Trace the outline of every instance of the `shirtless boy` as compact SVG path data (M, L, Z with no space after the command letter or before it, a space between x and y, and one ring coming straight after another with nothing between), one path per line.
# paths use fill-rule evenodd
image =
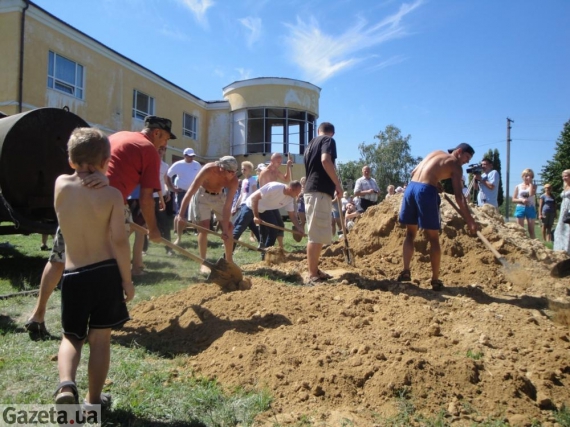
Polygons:
M61 287L63 336L58 355L58 365L60 381L55 394L56 404L77 404L79 399L76 383L76 373L80 360L83 343L88 340L90 348L90 358L88 366L89 389L84 402L85 407L98 404L108 408L111 400L110 395L101 392L109 369L111 328L121 327L129 318L126 303L134 297L135 290L131 280L130 249L125 229L123 197L118 189L108 186L95 191L84 186L81 178L91 173L90 168L105 174L108 167L110 156L110 145L108 139L101 131L91 128L79 128L74 130L68 143L69 163L76 173L58 177L55 186L55 209L62 232L65 236L65 267Z
M193 181L182 201L177 218L185 227L188 219L205 228L209 229L211 212L215 213L222 226L222 237L224 241L225 253L225 258L228 262L232 262L233 240L232 235L231 210L233 198L238 188L238 179L236 175L238 164L235 158L231 156L224 156L217 161L205 164ZM198 231L198 245L201 258L206 259L208 232ZM209 269L203 264L201 268L202 273L208 273ZM188 218L181 217L180 213L186 211L188 208ZM222 193L224 188L228 189L226 194Z
M271 157L269 165L259 173L259 188L271 182L278 182L289 183L292 178L292 170L293 161L289 158L286 165L286 172L284 175L279 169L282 163L283 157L281 153L273 153ZM265 221L280 227L285 227L279 209L275 209L268 213ZM284 232L280 230L277 230L277 239L279 247L283 250L283 242Z
M411 281L410 265L414 250L414 241L419 228L423 229L426 237L430 244L430 257L432 272L431 285L434 290L439 290L444 286L439 277L441 254L439 239L440 222L439 211L440 198L438 193L442 191L440 181L451 178L456 202L472 234L477 233L477 227L470 213L462 192L462 184L461 180L463 175L462 166L470 161L475 151L469 144L461 143L456 148L448 150L448 154L442 151L435 151L431 153L416 166L412 173L411 181L406 188L398 221L406 225L406 235L403 245L403 260L404 268L398 277L398 281Z

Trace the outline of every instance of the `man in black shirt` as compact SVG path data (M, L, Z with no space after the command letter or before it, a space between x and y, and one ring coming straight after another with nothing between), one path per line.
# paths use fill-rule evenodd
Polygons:
M332 239L331 211L332 207L332 201L336 194L340 198L343 192L340 181L336 172L335 161L337 156L336 143L333 138L335 131L334 127L331 123L323 122L318 129L318 136L312 139L307 148L304 155L304 160L306 171L306 181L304 193L304 197L308 231L307 257L308 263L308 278L306 284L311 285L327 280L331 276L318 269L320 253L324 244L330 244Z

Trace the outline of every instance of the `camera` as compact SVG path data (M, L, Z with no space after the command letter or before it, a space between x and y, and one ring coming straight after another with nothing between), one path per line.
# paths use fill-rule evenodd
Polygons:
M484 169L481 163L476 163L478 164L471 164L467 166L466 172L470 174L479 174L483 172L485 170Z

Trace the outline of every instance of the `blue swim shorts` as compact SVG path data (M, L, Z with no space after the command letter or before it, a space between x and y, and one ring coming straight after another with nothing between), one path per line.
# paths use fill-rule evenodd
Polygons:
M403 199L399 217L399 222L408 225L418 225L420 229L429 230L440 230L440 217L439 210L440 198L437 188L431 185L415 182L410 182L406 188Z
M536 219L536 211L535 206L530 206L520 205L520 204L516 206L515 211L515 217L518 218Z

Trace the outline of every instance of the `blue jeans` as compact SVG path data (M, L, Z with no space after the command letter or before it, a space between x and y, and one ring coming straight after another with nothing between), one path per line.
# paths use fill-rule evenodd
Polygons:
M180 212L179 212L182 201L187 191L181 191L175 193L176 208L176 212L183 218L188 219L188 209L185 210L187 211L182 213Z
M253 220L253 212L246 204L242 204L238 215L236 219L234 224L233 237L234 240L238 240L241 236L246 230L248 228L253 232L257 240L261 242L260 238L259 229L257 225Z

